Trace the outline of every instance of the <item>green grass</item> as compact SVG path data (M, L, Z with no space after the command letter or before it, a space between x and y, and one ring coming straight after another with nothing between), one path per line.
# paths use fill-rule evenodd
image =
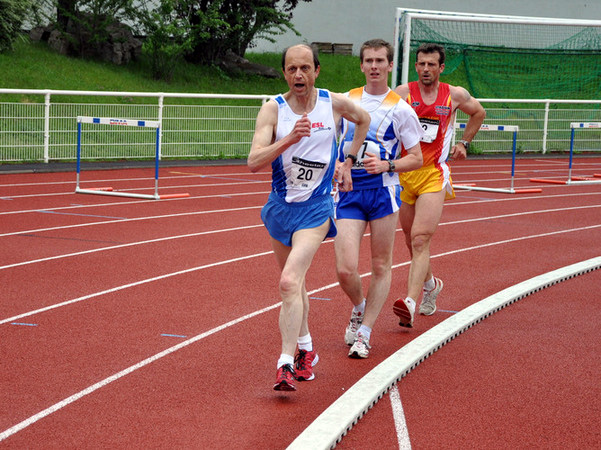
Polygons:
M43 43L30 43L26 38L17 42L13 51L0 54L0 87L16 89L40 89L149 92L249 94L263 94L272 95L286 91L287 87L284 79L270 79L259 76L240 73L229 74L216 67L208 67L181 62L176 66L172 80L168 82L151 79L149 65L144 57L139 60L124 66L63 56L54 52ZM353 87L364 84L364 77L359 68L359 60L357 56L324 54L320 58L322 67L316 85L337 92L344 92ZM250 53L245 56L251 61L270 66L280 71L281 54L258 54ZM44 101L39 96L23 95L2 95L1 101L34 102ZM107 98L105 102L137 102L136 98ZM69 101L86 101L84 97L77 99L70 97Z

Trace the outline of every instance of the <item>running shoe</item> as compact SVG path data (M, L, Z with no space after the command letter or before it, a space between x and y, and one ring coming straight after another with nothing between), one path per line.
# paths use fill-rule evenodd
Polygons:
M353 344L349 351L348 357L353 358L362 358L364 359L368 357L371 346L369 344L369 339L361 333L357 333Z
M280 367L277 372L276 382L273 387L274 390L281 391L296 391L296 387L294 381L294 369L289 363Z
M319 357L315 351L298 350L299 352L295 358L295 378L300 381L307 381L315 379L315 374L313 372L313 366L315 366L319 360Z
M419 313L423 315L431 315L437 310L436 303L436 299L438 295L441 291L443 287L443 283L440 279L435 277L435 288L429 291L423 290L423 296L422 301L419 308Z
M353 310L350 320L345 332L345 343L350 346L354 343L356 334L362 323L363 318L363 314L360 312L356 312Z
M393 312L400 318L399 325L403 327L409 328L413 328L413 324L415 309L415 302L411 300L401 298L396 301L393 306Z

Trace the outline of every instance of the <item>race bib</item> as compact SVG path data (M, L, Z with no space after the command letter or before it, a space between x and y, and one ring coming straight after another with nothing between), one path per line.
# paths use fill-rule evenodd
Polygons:
M309 190L313 189L314 185L321 179L321 174L325 167L326 163L311 161L297 157L293 157L291 163L292 161L290 176L288 179L288 185L298 189Z
M362 169L364 165L363 164L363 160L367 157L366 153L368 152L380 157L380 145L372 141L364 141L357 155L357 162L353 165L352 169ZM343 151L346 156L351 146L351 142L347 141L344 144Z
M435 140L438 133L439 127L439 119L426 118L420 117L419 120L422 127L424 131L424 135L422 136L421 141L427 143L431 143Z

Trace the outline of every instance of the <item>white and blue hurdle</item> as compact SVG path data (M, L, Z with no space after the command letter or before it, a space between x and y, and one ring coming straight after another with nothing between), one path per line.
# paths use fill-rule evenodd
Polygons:
M77 116L77 143L76 188L74 192L84 194L109 195L116 196L158 200L160 199L188 197L189 193L177 194L159 195L158 190L159 171L160 149L160 122L156 121L129 119L104 118L84 116ZM155 156L154 195L117 191L113 191L113 187L106 187L91 189L84 189L80 188L81 157L81 145L82 123L104 125L109 125L137 127L152 128L156 129Z
M511 125L498 125L482 124L479 131L496 131L513 132L512 151L511 179L510 181L510 189L480 187L471 185L457 184L453 184L453 189L461 189L477 191L492 192L512 194L527 193L535 193L542 192L542 189L537 188L519 189L514 188L515 169L517 142L517 135L519 131L519 126ZM455 129L466 129L466 124L464 123L455 123Z
M592 177L572 177L573 156L575 137L575 133L577 129L601 129L601 122L572 122L570 125L571 132L569 157L568 174L567 180L541 179L537 178L529 179L532 182L568 185L599 184L601 184L601 179L599 179L600 175L596 174Z

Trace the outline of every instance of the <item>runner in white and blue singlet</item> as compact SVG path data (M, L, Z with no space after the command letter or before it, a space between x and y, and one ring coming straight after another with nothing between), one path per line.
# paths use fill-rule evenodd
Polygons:
M381 38L365 42L360 50L361 68L366 78L366 86L351 90L348 94L351 99L369 112L371 118L370 129L351 170L353 191L339 191L336 214L338 231L335 241L335 247L338 279L342 288L353 304L351 318L345 332L345 343L351 346L348 356L354 358L367 358L371 347L370 342L372 330L390 289L393 244L400 203L400 186L398 173L421 168L422 158L419 144L423 131L416 114L410 106L388 87L388 76L392 69L392 46ZM361 278L358 272L359 251L362 238L369 224L370 230L371 259L372 271L368 292L364 298ZM354 136L354 126L344 121L340 148L340 160L347 159L348 143ZM408 150L406 155L399 159L401 143Z
M269 232L276 260L281 270L279 289L282 300L279 323L282 342L274 389L280 391L296 391L295 380L310 380L314 379L313 366L319 361L308 326L309 301L305 285L305 275L319 247L326 236L335 234L333 202L330 194L336 156L335 140L337 124L342 117L357 124L356 141L351 145L350 154L356 155L369 127L369 114L343 95L316 89L314 85L320 69L316 52L306 44L289 47L282 55L282 69L289 88L288 92L265 103L258 114L248 164L251 171L255 172L272 164L272 191L266 204L260 214ZM342 189L352 189L350 167L345 163L339 171Z

